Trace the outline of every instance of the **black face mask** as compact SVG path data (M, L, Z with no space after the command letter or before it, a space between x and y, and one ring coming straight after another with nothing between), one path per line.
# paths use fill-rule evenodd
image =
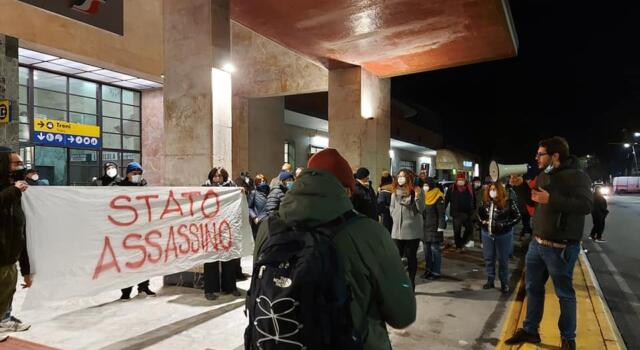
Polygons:
M11 172L10 173L10 177L15 181L24 181L26 177L27 168L23 167L21 169L17 169Z

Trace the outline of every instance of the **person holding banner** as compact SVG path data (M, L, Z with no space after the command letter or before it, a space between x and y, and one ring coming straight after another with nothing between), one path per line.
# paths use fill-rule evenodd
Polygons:
M140 164L136 162L132 162L127 165L127 171L126 178L118 183L116 184L119 186L146 186L147 184L146 180L143 178L143 174L144 170ZM156 296L156 293L150 290L149 285L149 279L138 284L138 290L139 294L144 293L148 296ZM123 301L128 301L132 297L130 297L133 287L128 287L121 290L122 294L120 299ZM107 164L105 164L105 169L107 168Z
M23 289L31 286L32 281L29 269L28 257L26 253L25 217L21 204L22 193L27 190L29 186L25 181L25 168L22 160L18 154L5 147L0 147L0 221L3 225L0 225L0 333L26 331L31 327L10 315L12 300L16 290L17 278L16 262L20 262L20 269L24 279Z
M118 185L118 183L122 181L122 178L118 176L118 168L116 164L112 162L106 162L104 165L104 174L99 178L93 178L92 186L114 186Z
M241 295L236 286L236 280L241 271L240 258L227 261L216 261L204 264L204 292L206 300L215 300L219 297L217 293L230 294L237 296ZM209 187L236 187L233 181L229 180L229 175L225 168L219 167L215 167L209 172L207 181L203 185Z

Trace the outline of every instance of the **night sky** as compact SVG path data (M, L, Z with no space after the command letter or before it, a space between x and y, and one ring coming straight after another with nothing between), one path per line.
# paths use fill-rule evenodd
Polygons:
M519 1L515 0L510 2L519 42L519 55L514 58L395 78L392 82L392 96L400 101L424 106L439 117L447 146L473 151L487 159L495 159L507 163L532 162L539 139L555 135L567 137L572 153L579 156L596 155L614 172L628 160L629 152L618 145L608 143L624 141L623 128L629 132L640 131L640 14L637 6L631 7L631 2L592 2L537 0ZM420 124L429 124L426 118L419 116L413 121Z

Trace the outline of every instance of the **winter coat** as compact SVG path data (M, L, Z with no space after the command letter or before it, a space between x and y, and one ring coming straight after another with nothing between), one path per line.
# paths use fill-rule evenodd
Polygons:
M508 198L506 208L499 208L497 204L493 201L485 202L483 201L477 212L477 217L482 229L494 235L498 235L510 232L517 222L521 220L521 215L516 198ZM489 229L489 222L491 223L491 227Z
M117 176L114 178L112 178L106 175L104 175L99 178L95 178L92 182L92 186L116 186L123 180L121 177Z
M443 232L446 227L445 208L444 198L440 197L434 204L429 205L425 203L423 232L424 232L423 242L442 242L444 239Z
M274 213L279 209L281 202L285 195L288 190L286 186L281 184L275 188L272 188L267 198L266 203L266 211L267 215Z
M20 264L21 275L26 275L30 273L29 261L26 249L26 243L25 226L26 222L24 213L21 206L21 202L22 192L12 184L0 190L0 266L14 265L18 260Z
M527 206L535 204L531 198L531 194L532 190L531 189L526 182L523 181L523 183L517 186L508 185L507 189L514 191L509 193L515 193L517 202L518 208L522 216L523 215L529 215L528 212Z
M472 214L475 209L475 197L472 189L470 184L465 185L465 190L461 192L458 189L456 184L452 184L447 191L445 198L445 208L451 204L450 213L451 216L454 217L459 213L466 214Z
M252 223L255 223L255 220L258 219L258 223L264 219L268 214L266 209L267 199L269 191L269 186L265 184L264 186L258 186L257 189L251 192L248 199L249 211L250 218Z
M336 233L334 240L338 254L344 264L345 278L352 295L350 307L354 328L365 335L364 350L390 350L391 346L387 332L386 324L396 328L403 328L414 322L416 315L416 303L411 284L401 262L397 249L386 230L376 222L365 217L360 216L344 224ZM334 176L326 172L318 170L304 170L296 181L296 185L282 201L279 211L280 220L290 226L296 225L312 227L331 222L353 208L344 188ZM257 261L257 253L268 234L268 224L263 223L260 227L255 244L254 261Z
M553 169L550 173L542 172L537 177L536 186L545 190L549 193L549 202L545 204L537 203L535 211L531 221L534 234L544 239L561 242L566 241L578 241L582 239L584 228L585 216L591 213L593 206L593 195L591 191L591 180L586 174L577 168L578 164L576 157L571 157L557 169Z
M221 184L218 184L212 183L208 180L201 186L208 187L237 187L235 183L231 180L228 180Z
M606 197L605 199L604 196L600 194L596 191L595 193L594 191L593 202L594 200L593 205L592 216L595 218L605 218L608 214L608 212L609 214Z
M140 183L134 183L130 182L128 178L124 178L123 180L117 183L117 186L136 186L138 187L147 186L147 181L144 179L142 179Z
M368 186L362 185L360 182L356 181L356 185L354 193L352 195L351 200L353 204L355 210L376 221L378 220L377 203L376 193L370 185Z
M382 225L391 233L393 225L393 220L391 216L390 210L391 196L393 189L391 184L383 186L378 192L377 205L377 210L381 217Z
M399 189L391 195L390 210L393 221L393 225L391 234L393 239L404 240L423 239L423 221L422 212L424 211L425 203L424 195L423 191L413 192L413 195L405 194L404 190Z

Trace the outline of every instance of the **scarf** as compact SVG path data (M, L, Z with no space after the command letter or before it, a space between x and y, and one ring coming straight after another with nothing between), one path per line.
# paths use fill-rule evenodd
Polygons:
M444 195L440 190L438 187L431 189L425 194L425 201L426 205L432 205L436 203L439 199L444 197Z

